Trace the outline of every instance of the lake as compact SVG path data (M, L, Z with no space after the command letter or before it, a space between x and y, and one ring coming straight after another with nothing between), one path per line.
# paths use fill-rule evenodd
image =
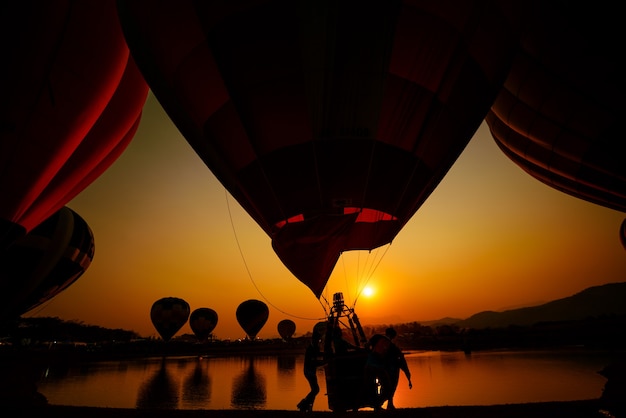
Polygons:
M169 357L95 362L77 365L55 366L47 369L38 383L38 389L48 400L50 404L123 408L200 409L250 409L295 410L296 405L309 389L308 384L303 375L303 354L214 357ZM489 351L466 354L462 352L409 352L406 356L412 374L413 388L409 390L407 381L402 374L394 402L398 408L456 405L490 405L495 404L598 399L607 380L597 372L611 362L609 353L572 350L553 351ZM324 370L319 368L318 379L321 389L314 406L314 410L329 411Z

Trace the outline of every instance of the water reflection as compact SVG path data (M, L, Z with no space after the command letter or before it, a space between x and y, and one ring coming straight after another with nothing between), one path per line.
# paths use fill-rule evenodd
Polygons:
M194 409L265 409L292 410L309 388L302 372L303 354L278 356L185 358L152 358L67 365L50 364L38 381L38 389L51 404L129 408ZM396 396L396 405L402 408L447 405L474 405L550 401L561 401L600 398L606 379L599 372L614 356L608 353L580 352L508 352L473 352L470 357L461 352L439 352L409 353L407 359L413 378L413 389L409 389L402 375ZM322 394L326 393L326 385L323 369L318 376ZM322 398L316 404L316 410L329 410L326 399Z
M264 409L266 401L266 382L264 376L256 372L254 365L255 357L246 358L247 366L242 374L233 379L231 406L240 409Z
M295 386L296 382L296 377L303 377L302 373L298 374L296 372L296 355L283 355L277 357L277 364L278 386L281 391L291 389Z
M161 362L160 368L146 381L142 384L138 392L136 407L142 408L176 409L178 406L178 387L175 380L173 380L167 370L165 357Z
M199 358L196 363L191 373L184 380L182 397L184 402L191 404L199 404L208 402L210 400L211 386L211 380L207 370L208 364L206 360Z

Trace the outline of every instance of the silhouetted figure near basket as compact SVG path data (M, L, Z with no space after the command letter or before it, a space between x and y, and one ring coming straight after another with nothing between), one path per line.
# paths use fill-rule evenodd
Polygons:
M390 327L385 330L386 337L390 340L390 344L386 354L385 365L389 373L389 388L387 394L388 396L386 409L396 409L393 400L399 381L400 371L403 371L408 381L409 389L412 389L411 374L404 356L401 350L393 341L397 334L394 328Z
M320 345L321 336L318 332L314 330L311 339L310 343L306 348L304 360L304 375L310 386L310 392L298 403L297 408L303 412L312 410L314 401L320 390L319 384L317 380L317 368L325 364L321 356L319 345Z
M388 368L386 362L386 358L391 342L385 335L380 334L376 334L370 338L367 347L369 351L365 366L365 396L370 402L375 410L380 410L384 402L389 399L389 392L391 383Z
M360 350L361 348L347 341L343 336L343 330L338 326L333 329L333 341L334 353L338 355L344 355L352 351Z

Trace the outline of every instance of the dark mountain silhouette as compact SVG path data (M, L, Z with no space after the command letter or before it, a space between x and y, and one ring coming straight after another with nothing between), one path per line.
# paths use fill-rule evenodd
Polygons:
M571 296L553 301L537 306L507 310L499 312L491 311L486 311L475 314L464 320L458 321L455 325L460 327L477 329L488 328L502 328L512 325L527 326L542 322L569 321L617 315L626 315L626 282L621 282L592 287L584 290Z

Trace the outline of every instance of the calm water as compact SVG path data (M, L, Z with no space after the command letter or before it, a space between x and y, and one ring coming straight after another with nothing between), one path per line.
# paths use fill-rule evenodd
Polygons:
M59 369L49 368L38 384L38 388L51 404L131 408L140 407L179 409L263 409L294 410L297 403L308 391L308 385L302 374L303 355L209 358L185 357L102 362ZM482 405L512 403L595 399L600 397L606 379L597 373L610 362L610 356L599 353L548 351L534 352L479 352L466 355L461 352L427 352L406 354L413 379L413 389L409 390L405 376L401 376L395 404L398 408L452 405ZM314 405L315 410L328 410L324 371L320 369L318 375L321 391Z

